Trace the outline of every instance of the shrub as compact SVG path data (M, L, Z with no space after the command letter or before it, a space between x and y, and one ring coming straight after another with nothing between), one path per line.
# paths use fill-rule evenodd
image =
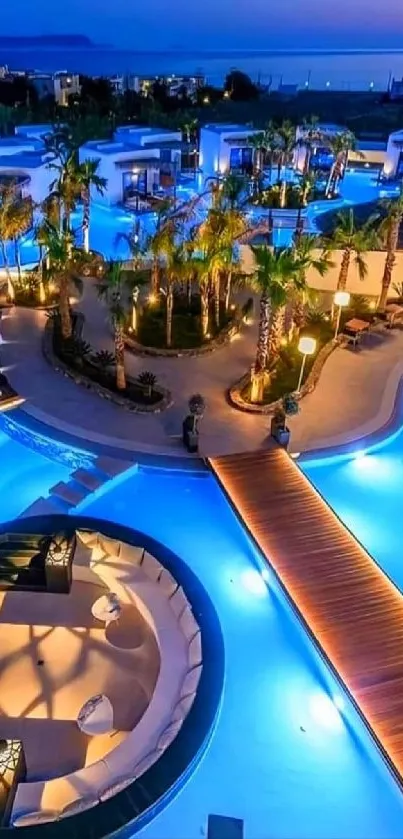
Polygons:
M91 361L97 366L104 370L105 370L115 365L115 357L110 351L106 350L101 350L94 353L91 357Z
M150 371L144 371L138 375L138 382L142 385L147 396L151 397L157 381L157 376Z
M282 405L285 415L291 416L298 414L299 410L299 405L293 394L285 394L282 399Z
M76 362L81 362L91 353L91 347L89 343L82 339L73 335L71 338L63 342L63 354Z
M246 320L253 312L254 304L253 299L252 297L249 297L243 305L242 308L242 315Z

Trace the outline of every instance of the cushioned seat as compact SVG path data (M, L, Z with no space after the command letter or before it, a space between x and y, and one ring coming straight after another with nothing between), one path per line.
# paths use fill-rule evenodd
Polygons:
M199 631L192 640L189 645L188 658L190 668L195 667L200 664L202 660L202 656L201 635Z
M121 541L107 537L99 533L98 544L105 552L107 554L111 556L119 556L121 548Z
M105 801L111 798L120 792L125 789L134 782L134 777L127 777L125 778L118 778L109 786L104 789L101 793L100 797L101 801Z
M133 546L123 542L122 541L120 551L119 558L124 561L132 563L136 565L140 565L142 561L144 552L143 548Z
M170 606L174 614L178 620L185 609L188 605L188 601L181 586L179 587L172 596L169 601Z
M47 781L27 782L18 784L12 812L12 822L21 815L23 815L44 809L61 812L66 806L82 798L99 799L99 790L104 788L112 782L112 778L104 761L100 760L89 766L65 776Z
M92 547L97 544L98 536L99 535L97 532L81 530L77 530L76 534L81 541L85 546Z
M199 626L195 619L191 610L190 606L187 606L182 613L179 619L179 625L183 632L186 639L190 642L195 636L199 631Z
M183 698L190 694L194 694L197 690L199 683L201 675L202 670L202 666L200 663L199 665L191 669L186 675L181 688L180 698Z
M170 723L170 725L166 727L159 738L157 745L157 749L161 749L163 751L171 744L177 735L182 725L183 720L178 719Z
M151 581L156 582L162 573L163 567L152 555L145 551L141 565L142 569Z
M62 811L59 818L64 818L72 816L85 811L99 804L100 798L85 797L87 798L80 798L75 801L68 804Z
M137 779L143 774L158 760L161 755L161 751L156 749L149 753L142 758L137 764L134 769L134 777Z
M25 814L20 816L13 821L13 827L32 826L57 820L60 816L59 811L49 810L40 810L35 812Z
M178 588L178 583L173 577L167 569L163 568L162 572L158 581L160 587L164 594L167 598L171 598L174 593Z

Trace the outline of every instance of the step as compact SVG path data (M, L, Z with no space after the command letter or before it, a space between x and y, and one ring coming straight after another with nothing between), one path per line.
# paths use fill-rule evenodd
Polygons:
M124 461L116 460L106 456L99 456L95 462L96 467L110 478L115 477L120 474L128 468L134 464Z
M73 480L79 484L83 485L86 489L92 492L96 491L104 482L104 481L100 475L99 476L87 470L83 469L77 469L71 476Z
M32 516L38 516L59 514L62 508L55 503L53 503L53 499L49 498L40 497L34 502L20 514L20 518Z
M81 489L77 486L72 486L63 482L60 482L50 489L50 495L58 498L70 505L75 506L83 500L87 496L88 492L86 488L82 487Z

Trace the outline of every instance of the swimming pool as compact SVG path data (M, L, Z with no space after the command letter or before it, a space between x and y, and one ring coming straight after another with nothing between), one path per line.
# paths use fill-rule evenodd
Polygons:
M337 839L400 839L403 816L403 796L378 753L368 733L336 679L330 674L270 573L261 574L259 556L210 473L194 473L134 464L126 474L110 482L74 510L74 514L96 517L135 528L165 544L195 571L217 611L224 637L226 668L223 701L215 732L201 763L172 801L138 834L150 839L198 839L204 833L209 812L243 818L246 839ZM79 459L92 456L47 435L27 418L22 426L18 411L0 417L0 431L7 469L7 496L3 520L17 514L22 505L18 488L22 481L29 503L60 479L65 479ZM118 834L123 839L134 834L129 825Z
M320 839L401 836L403 797L374 747L362 722L350 716L350 703L321 660L270 574L266 584L262 579L255 550L211 474L192 476L181 472L134 466L124 480L120 479L85 505L85 514L137 528L159 540L185 560L206 588L220 619L225 644L226 672L223 704L214 737L199 767L173 801L140 834L153 839L199 839L205 830L208 812L244 818L245 839L289 838ZM129 828L120 835L132 836ZM339 712L332 699L344 710Z
M95 251L103 254L106 259L127 260L131 255L129 246L125 238L132 231L137 218L135 213L127 212L122 208L113 206L109 207L93 202L91 209L90 247ZM393 197L399 188L394 185L378 185L375 171L365 170L347 170L342 186L342 196L338 202L332 202L332 207L351 205L373 201L380 197ZM199 175L194 179L186 179L177 186L177 203L186 202L198 194L205 194L206 187L203 176ZM32 230L20 240L20 258L23 266L32 266L39 260L39 252ZM145 240L148 235L154 232L157 219L155 213L139 214L139 235ZM276 223L274 234L274 240L277 247L287 246L291 243L294 229L285 227ZM329 210L329 202L323 201L309 205L307 217L307 229L315 229L315 218L320 214ZM79 207L71 216L72 229L76 231L76 240L79 245L82 241L82 211ZM10 267L15 264L14 244L10 242L6 248ZM202 201L197 211L201 220L208 207L208 201ZM251 214L262 216L266 212L257 207ZM0 253L0 268L4 266Z
M318 458L314 454L304 457L299 463L302 470L342 520L369 552L403 593L403 563L400 524L403 508L403 426L375 444L356 443L354 452L325 452ZM400 395L400 409L403 409L403 397Z

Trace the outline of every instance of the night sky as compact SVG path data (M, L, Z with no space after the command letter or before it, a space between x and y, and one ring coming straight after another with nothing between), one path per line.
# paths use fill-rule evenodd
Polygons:
M2 0L1 7L1 30L2 34L19 35L62 33L80 33L89 35L96 42L111 43L118 47L147 49L174 48L193 49L281 48L285 49L332 48L403 48L403 0L201 0L194 2L187 0L67 0L63 3L58 0Z

